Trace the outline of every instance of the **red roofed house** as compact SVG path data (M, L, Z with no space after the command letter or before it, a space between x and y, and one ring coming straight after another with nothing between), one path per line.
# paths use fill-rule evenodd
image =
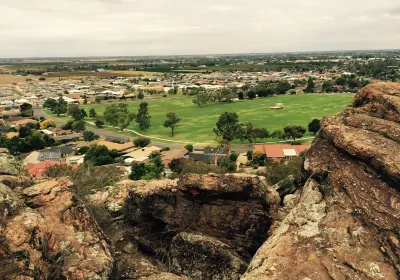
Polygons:
M43 161L41 162L36 164L32 164L32 163L27 165L26 169L30 175L38 179L39 179L44 177L44 173L48 167L60 164L67 164L56 161ZM77 168L77 165L75 165L74 164L73 169Z
M281 159L295 157L299 157L300 153L310 148L310 145L300 145L280 144L263 144L259 145L254 145L254 150L257 150L267 155L267 158L272 159L280 160Z
M29 119L20 119L22 120L14 121L11 123L13 127L19 127L24 126L29 123L35 123L39 122L37 120Z

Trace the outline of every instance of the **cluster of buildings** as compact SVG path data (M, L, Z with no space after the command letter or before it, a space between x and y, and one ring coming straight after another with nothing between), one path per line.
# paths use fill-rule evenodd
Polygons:
M47 98L57 98L61 95L68 104L79 103L95 103L96 97L105 98L135 98L138 90L158 92L166 94L175 88L182 90L190 88L204 88L208 90L217 90L227 87L235 87L240 88L245 85L254 86L263 81L279 81L284 80L294 84L296 80L307 80L310 76L321 82L327 80L331 80L342 74L353 74L351 73L343 73L339 74L327 72L326 73L298 72L294 73L288 72L244 72L240 71L232 72L227 71L225 72L199 73L180 73L174 72L158 74L140 75L129 77L116 77L110 78L92 76L94 77L49 78L44 81L40 81L36 78L28 79L23 83L16 83L12 85L0 87L0 111L6 109L15 108L24 103L29 103L36 107L42 106ZM300 85L298 91L303 90ZM128 88L132 89L127 93Z

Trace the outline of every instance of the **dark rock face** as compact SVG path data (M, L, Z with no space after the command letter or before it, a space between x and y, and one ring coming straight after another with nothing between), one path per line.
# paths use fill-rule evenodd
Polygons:
M322 123L320 132L307 154L304 166L304 176L309 178L300 191L299 200L283 222L278 225L272 235L258 251L242 279L388 279L395 280L400 277L400 139L400 85L391 83L369 85L357 94L352 108L347 108L339 115L325 118Z
M216 175L201 175L191 174L183 177L179 183L156 189L150 189L145 186L141 188L135 188L131 190L127 204L126 218L133 224L140 224L144 221L152 220L161 226L177 232L184 231L196 231L217 238L242 250L254 253L267 237L267 231L271 223L267 193L267 188L259 177L245 175L229 174L224 176Z
M239 279L240 275L244 272L251 257L260 245L266 240L268 229L272 221L270 212L274 211L279 203L279 194L264 184L264 178L255 176L239 174L215 175L216 174L202 175L191 174L183 177L179 182L169 180L147 183L135 182L136 186L132 186L124 207L124 218L137 232L136 240L142 251L155 255L171 264L172 272L188 276L192 279Z
M240 278L240 277L246 270L248 263L242 259L239 255L235 253L235 249L215 238L201 234L185 233L180 233L173 238L170 253L171 255L172 269L178 273L186 275L190 275L190 279L211 279L209 280L230 279L235 280Z

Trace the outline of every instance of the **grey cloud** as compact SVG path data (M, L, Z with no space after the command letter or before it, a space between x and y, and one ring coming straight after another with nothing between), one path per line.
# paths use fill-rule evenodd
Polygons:
M2 12L0 19L0 57L58 56L153 55L177 54L271 52L357 49L388 48L399 48L400 44L398 29L400 25L400 3L396 0L323 0L299 0L276 1L254 0L207 0L199 1L177 0L51 0L33 1L29 0L0 0L0 8Z

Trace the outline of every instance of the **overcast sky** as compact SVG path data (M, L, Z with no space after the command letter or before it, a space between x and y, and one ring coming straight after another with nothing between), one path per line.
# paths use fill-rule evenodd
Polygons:
M189 54L201 54L304 51L371 49L400 49L400 0L241 0L42 0L0 0L0 57L98 56L172 55Z

